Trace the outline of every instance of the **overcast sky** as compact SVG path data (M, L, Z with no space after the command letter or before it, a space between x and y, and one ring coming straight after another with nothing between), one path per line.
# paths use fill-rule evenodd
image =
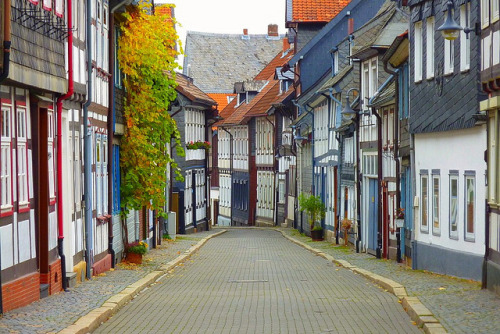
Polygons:
M181 26L177 26L178 33L183 46L185 45L186 31L240 34L244 28L248 28L249 34L266 34L268 24L278 24L280 34L285 34L285 8L286 0L180 0L156 0L154 4L167 3L175 3L175 15L178 22ZM179 62L182 66L182 57Z

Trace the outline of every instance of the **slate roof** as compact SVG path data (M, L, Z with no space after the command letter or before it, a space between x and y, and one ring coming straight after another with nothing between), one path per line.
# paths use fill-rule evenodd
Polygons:
M287 12L287 22L328 22L340 12L351 0L287 0L287 10L288 12L291 8L291 15Z
M383 32L388 22L394 15L396 11L394 2L386 1L377 15L354 33L354 46L352 50L353 56L358 56L364 52L371 49L372 46ZM394 33L394 36L387 46L389 46L398 33ZM388 41L387 35L383 40ZM402 28L402 30L399 34L406 30ZM408 24L406 23L406 29Z
M207 93L233 93L234 82L239 81L251 80L268 64L283 47L282 35L278 38L261 35L248 35L249 39L244 39L238 34L219 34L188 31L186 40L183 72L193 78L195 84L203 91Z
M178 85L176 88L177 92L183 95L188 98L191 102L195 103L204 104L210 107L217 105L216 101L207 95L203 92L195 85L193 83L190 78L180 73L176 73L176 81Z

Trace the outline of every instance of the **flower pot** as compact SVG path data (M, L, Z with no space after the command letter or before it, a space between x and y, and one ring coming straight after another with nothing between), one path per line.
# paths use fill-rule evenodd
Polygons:
M311 234L312 241L322 241L323 239L323 230L313 230L312 229Z
M143 255L142 254L132 253L127 253L127 255L126 257L128 262L138 264L142 264L142 259Z

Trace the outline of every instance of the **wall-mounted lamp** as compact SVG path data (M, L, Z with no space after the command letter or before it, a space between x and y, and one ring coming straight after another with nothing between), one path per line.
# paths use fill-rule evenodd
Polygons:
M454 5L452 0L447 1L447 16L444 23L437 29L437 31L441 31L442 34L445 39L450 40L454 40L458 38L460 31L464 29L454 20L453 15L453 9Z
M346 101L344 109L341 112L341 114L345 119L350 120L351 120L356 116L357 112L352 109L351 104L349 99L349 95L352 91L356 91L359 95L359 90L355 88L352 88L348 90L346 94Z

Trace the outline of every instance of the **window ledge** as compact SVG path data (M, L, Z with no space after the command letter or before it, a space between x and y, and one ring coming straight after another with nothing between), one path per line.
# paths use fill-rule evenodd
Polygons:
M474 243L475 241L475 237L466 237L465 236L464 241L469 242L470 242Z
M469 68L461 69L461 73L466 74L464 73L470 72L470 66Z
M435 77L433 73L432 76L430 76L426 78L428 80L426 81L431 81L435 79Z

